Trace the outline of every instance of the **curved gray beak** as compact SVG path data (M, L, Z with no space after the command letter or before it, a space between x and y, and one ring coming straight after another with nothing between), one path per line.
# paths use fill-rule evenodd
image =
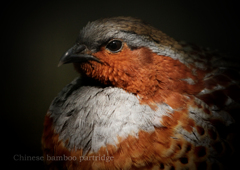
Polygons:
M71 48L61 57L59 62L58 67L64 64L71 63L77 63L86 62L90 60L95 61L101 63L100 60L93 56L88 54L86 54L86 46L81 44L82 45L76 45Z

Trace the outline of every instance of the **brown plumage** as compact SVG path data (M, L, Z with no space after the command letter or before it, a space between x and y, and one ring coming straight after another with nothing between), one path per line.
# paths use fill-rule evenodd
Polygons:
M75 68L81 76L65 87L61 93L54 100L45 118L44 131L42 139L44 155L46 164L50 169L170 169L227 169L234 166L233 160L235 156L236 130L238 120L237 115L239 111L240 93L239 83L240 79L238 62L236 58L230 58L194 45L176 41L160 31L138 19L127 17L116 17L114 18L101 19L88 24L81 32L76 43L60 60L60 65L73 62Z

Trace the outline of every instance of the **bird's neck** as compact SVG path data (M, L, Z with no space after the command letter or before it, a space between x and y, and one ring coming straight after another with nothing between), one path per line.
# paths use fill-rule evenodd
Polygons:
M178 107L173 103L181 103L175 101L182 100L181 95L194 95L200 92L203 88L203 78L207 71L200 70L192 67L194 66L184 64L179 61L166 56L160 56L155 53L151 53L145 49L139 49L141 50L132 52L131 57L131 61L127 60L122 60L111 62L113 64L107 64L103 65L94 63L88 64L74 65L78 72L82 73L87 77L89 77L99 84L106 86L110 86L122 88L122 89L139 97L140 101L151 106L155 105L156 103L160 103L164 102L168 104L172 107ZM140 56L147 56L145 57L139 59L139 53L144 53ZM174 96L170 100L169 96ZM131 51L127 52L130 53Z

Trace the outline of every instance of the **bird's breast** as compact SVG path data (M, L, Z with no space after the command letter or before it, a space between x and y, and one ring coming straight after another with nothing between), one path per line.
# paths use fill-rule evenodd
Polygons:
M137 97L119 88L109 87L80 86L80 79L76 79L66 87L63 90L54 100L49 110L49 115L52 119L55 132L59 134L59 140L68 142L66 146L69 149L83 149L83 153L92 152L97 152L101 147L105 147L108 145L116 145L119 143L119 139L125 139L129 136L133 136L137 138L140 131L151 133L155 130L154 127L159 127L163 126L161 123L162 117L167 115L170 116L174 110L166 104L159 104L156 111L152 110L148 105L141 105Z

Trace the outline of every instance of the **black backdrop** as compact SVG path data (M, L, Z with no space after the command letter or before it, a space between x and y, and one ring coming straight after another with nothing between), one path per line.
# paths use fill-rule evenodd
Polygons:
M114 16L131 16L140 18L148 22L174 38L178 40L184 40L188 42L193 42L199 45L216 49L228 55L239 55L239 26L238 5L228 1L180 1L176 0L172 1L152 0L153 1L106 0L84 1L80 0L76 1L70 0L66 1L54 0L49 2L39 1L31 1L27 2L19 1L9 1L1 5L1 68L3 77L1 80L3 86L2 93L1 129L2 157L2 163L8 163L9 168L42 169L43 165L41 161L32 160L24 161L26 155L32 157L42 155L40 143L44 116L52 100L61 89L75 77L77 76L71 65L65 65L59 68L56 66L60 57L75 41L80 28L84 26L87 22L100 18Z

